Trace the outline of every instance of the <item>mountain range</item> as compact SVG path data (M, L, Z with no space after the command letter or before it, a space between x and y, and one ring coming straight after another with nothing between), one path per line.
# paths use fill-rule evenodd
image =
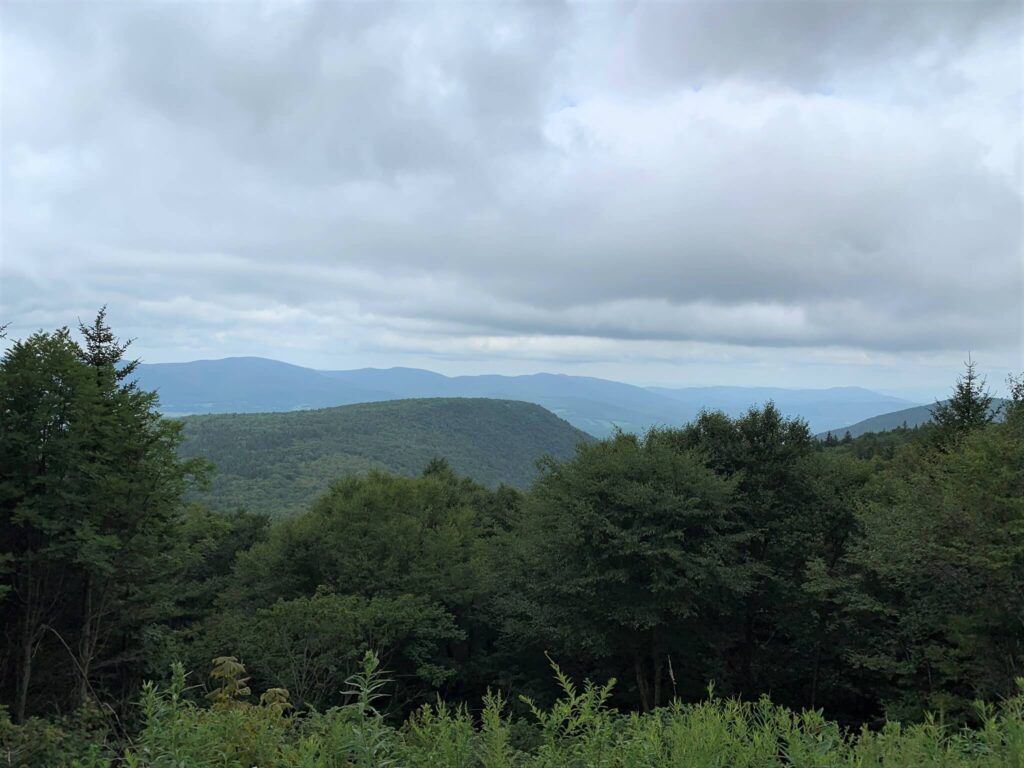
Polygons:
M618 429L639 432L656 425L680 425L693 419L702 409L719 410L737 416L751 406L772 400L785 415L805 418L814 432L835 430L878 415L915 406L913 402L856 387L821 389L792 389L732 386L676 388L655 387L647 388L599 378L545 373L517 376L485 375L449 377L423 369L403 368L320 371L265 358L243 357L189 362L141 365L136 372L141 386L159 391L162 411L168 415L294 411L399 399L473 397L523 401L540 405L585 432L601 438Z

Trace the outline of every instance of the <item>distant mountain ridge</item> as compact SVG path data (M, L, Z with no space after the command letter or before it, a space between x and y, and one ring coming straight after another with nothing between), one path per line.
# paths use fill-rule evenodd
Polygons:
M145 389L159 390L162 409L170 415L235 412L259 412L310 409L389 399L388 394L352 387L342 388L314 370L274 360L254 357L240 357L215 360L200 360L182 363L144 364L137 369L138 380Z
M822 439L827 438L829 434L841 439L848 431L851 437L858 437L866 433L891 431L901 427L916 428L932 421L932 412L936 404L923 405L882 414L863 420L845 427L824 431L816 436ZM996 397L991 404L996 413L996 419L1000 418L999 411L1007 401Z
M232 510L239 506L279 518L302 510L337 478L378 469L405 475L418 475L433 457L445 458L456 472L492 487L502 483L523 488L537 475L537 460L547 455L565 459L573 455L577 445L594 439L539 406L525 402L467 398L430 398L349 405L332 408L275 413L219 414L184 417L183 457L205 457L217 467L209 490L195 496L215 510Z
M262 358L249 357L139 366L137 374L143 388L159 390L162 410L169 415L290 411L409 398L450 397L480 397L522 401L538 404L582 430L602 438L617 429L638 432L661 425L677 426L691 421L702 409L720 410L735 416L772 398L785 415L805 418L814 432L829 430L914 404L909 401L854 387L814 390L733 387L647 388L599 378L546 373L518 376L484 375L450 377L422 369L404 368L320 371Z

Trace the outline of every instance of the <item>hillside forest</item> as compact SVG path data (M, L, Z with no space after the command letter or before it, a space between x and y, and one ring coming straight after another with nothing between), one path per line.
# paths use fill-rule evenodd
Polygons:
M133 361L100 312L93 322L9 341L0 372L0 765L161 768L175 766L745 766L1021 766L1024 755L1024 423L1024 379L1013 379L996 421L987 387L969 364L927 426L824 442L769 403L737 417L705 411L690 423L581 441L563 456L544 459L524 488L482 484L454 472L440 449L412 478L367 466L339 476L322 496L286 511L212 510L193 499L216 471L200 450L183 456L184 422L161 417L156 395L135 385Z
M192 491L187 500L197 500L215 511L232 511L239 507L277 519L301 513L339 477L365 473L374 469L405 476L416 476L440 452L456 472L492 488L504 484L524 490L538 474L537 458L546 454L559 458L571 458L577 445L594 439L536 404L483 398L421 398L279 413L246 413L189 416L183 419L183 438L178 452L182 457L207 459L217 467L204 488Z

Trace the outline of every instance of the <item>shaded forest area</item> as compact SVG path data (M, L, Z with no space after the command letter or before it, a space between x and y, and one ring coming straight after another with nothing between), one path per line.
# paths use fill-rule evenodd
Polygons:
M8 765L81 765L598 765L600 754L620 765L733 765L920 765L915 748L953 756L942 765L1017 765L1024 740L1018 686L1024 656L1024 381L1012 380L1001 423L994 422L985 385L969 365L929 426L824 443L769 404L738 418L707 412L688 425L580 444L572 458L546 460L528 489L490 488L459 476L440 458L411 479L377 471L340 479L303 513L279 522L243 511L223 515L182 500L211 470L201 458L181 459L182 424L159 417L156 397L131 383L134 366L100 313L93 324L14 340L0 363L0 703L0 738ZM718 743L705 763L684 750Z

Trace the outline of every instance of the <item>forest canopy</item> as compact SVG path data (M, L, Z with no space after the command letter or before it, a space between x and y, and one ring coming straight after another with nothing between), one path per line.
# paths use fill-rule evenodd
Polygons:
M580 443L572 455L547 458L526 489L484 485L460 475L443 459L429 460L414 478L377 470L341 477L300 513L276 522L250 511L214 512L186 499L211 471L200 455L181 456L182 423L161 418L156 396L132 382L135 365L100 313L93 323L15 339L0 362L0 703L0 738L13 765L67 765L89 752L100 766L136 754L136 766L171 765L137 751L143 743L155 749L173 728L205 733L210 745L230 744L239 767L272 749L323 749L330 731L380 739L381 755L419 754L425 765L507 764L429 761L423 755L458 738L497 740L490 746L519 760L564 748L574 721L613 729L623 745L645 733L660 743L701 716L727 734L755 723L789 745L806 733L834 733L834 755L876 748L868 731L853 741L843 728L877 730L887 719L919 724L929 745L967 755L946 731L927 732L931 712L950 724L977 727L970 739L1009 750L1024 730L1016 695L1024 656L1024 385L1014 379L998 422L984 383L969 364L931 426L854 439L818 441L803 421L783 417L771 403L736 418L708 411L689 424ZM974 703L1007 701L999 713ZM600 681L578 689L571 680Z

